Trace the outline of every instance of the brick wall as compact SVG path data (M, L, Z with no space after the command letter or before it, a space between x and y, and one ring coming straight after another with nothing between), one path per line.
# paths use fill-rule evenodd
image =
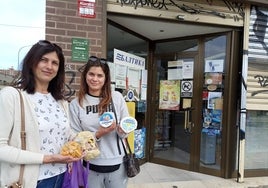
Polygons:
M46 39L52 42L56 43L61 46L63 50L65 55L66 67L66 94L71 100L75 95L79 87L80 77L78 70L84 63L78 62L72 62L71 57L71 44L72 38L84 38L89 40L89 55L92 55L106 58L106 0L96 0L96 18L83 18L78 15L78 4L77 0L46 0Z

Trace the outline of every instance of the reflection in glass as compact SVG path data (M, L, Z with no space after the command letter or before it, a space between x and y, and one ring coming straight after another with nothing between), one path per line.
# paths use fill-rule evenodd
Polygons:
M245 169L267 169L268 167L268 136L267 138L268 132L268 123L267 125L268 119L268 111L257 111L249 110L251 111L247 111L246 133L245 154L246 158L245 159Z

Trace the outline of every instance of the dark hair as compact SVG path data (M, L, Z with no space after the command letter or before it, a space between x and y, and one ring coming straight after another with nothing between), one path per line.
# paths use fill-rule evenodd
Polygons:
M35 82L33 71L34 69L45 54L53 52L57 52L56 53L59 59L59 68L57 74L50 82L48 88L48 90L56 100L59 100L64 98L64 92L65 70L65 61L63 53L61 48L57 45L46 40L40 40L40 41L33 45L22 61L22 70L19 76L16 80L13 85L16 87L27 91L27 93L32 94L35 92L36 83Z
M110 70L108 65L105 59L101 59L94 56L91 56L88 61L82 68L81 75L80 88L78 94L78 101L81 107L82 107L82 103L86 94L88 93L88 90L89 88L86 81L86 76L91 67L101 67L105 75L105 81L101 91L100 102L98 106L99 110L99 114L101 114L106 111L108 106L111 102L112 97L111 94L111 83Z

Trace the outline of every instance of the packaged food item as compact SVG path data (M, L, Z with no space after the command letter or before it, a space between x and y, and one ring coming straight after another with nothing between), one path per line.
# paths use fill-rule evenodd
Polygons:
M101 126L104 127L109 127L111 124L112 126L112 124L114 120L114 113L112 112L105 112L100 116L100 120L99 121Z
M76 158L80 158L81 157L83 153L81 145L78 142L74 141L68 141L70 142L66 142L61 149L60 155L61 154L65 156L71 156Z
M74 141L78 142L81 146L83 151L84 156L83 159L87 161L96 157L99 156L100 152L96 141L93 133L89 131L82 131L81 133L80 131L74 139Z
M120 126L125 133L129 133L133 131L137 128L137 122L135 118L131 117L126 117L122 119L120 123Z

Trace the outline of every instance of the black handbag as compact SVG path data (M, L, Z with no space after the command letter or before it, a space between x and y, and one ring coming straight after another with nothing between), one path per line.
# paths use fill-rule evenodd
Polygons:
M136 175L140 173L140 166L138 158L136 158L135 154L131 152L131 150L127 139L125 139L125 141L127 145L129 153L128 154L124 143L123 142L122 138L121 140L122 144L124 149L125 155L123 158L124 163L127 175L127 176L131 178L131 177L135 177Z
M127 145L129 153L128 153L125 145L122 139L123 138L120 138L121 142L122 143L125 154L124 158L123 156L123 161L126 171L128 177L133 177L140 173L140 166L138 158L137 159L134 153L132 153L132 152L128 142L127 138L124 139ZM111 101L112 105L112 108L115 115L116 123L118 124L117 116L116 113L114 105L113 100ZM120 153L121 153L119 145L119 139L117 134L117 141L119 152Z

